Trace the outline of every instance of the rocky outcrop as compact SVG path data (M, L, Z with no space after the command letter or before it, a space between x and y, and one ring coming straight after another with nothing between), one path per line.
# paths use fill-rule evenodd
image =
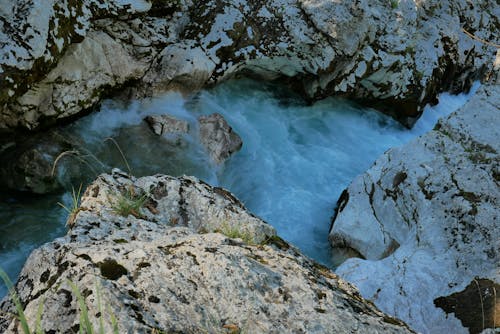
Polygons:
M154 0L102 1L97 0L36 2L7 0L0 10L0 47L5 51L0 58L0 129L22 127L31 129L77 114L123 86L132 86L131 96L152 95L171 88L192 90L243 74L269 80L279 78L292 83L312 99L338 94L360 99L392 114L406 124L411 124L425 103L432 101L440 90L462 90L468 87L471 80L487 76L492 66L498 44L499 6L496 1L437 1L385 0L371 1L277 0L265 2L255 0L233 1L158 1ZM472 39L466 32L474 33Z
M295 332L320 333L330 332L411 333L401 321L386 316L360 297L356 290L327 269L311 261L275 235L273 228L252 215L226 190L211 187L192 177L177 178L160 175L135 179L115 170L114 175L103 175L87 188L68 234L34 251L27 261L16 286L30 323L34 323L39 303L43 303L42 329L46 332L77 332L81 322L78 300L73 293L69 280L77 286L87 307L91 323L97 329L102 318L105 332L112 332L110 318L114 315L120 333L172 332L193 333L272 333ZM10 318L0 323L0 328L7 333L17 332L18 323ZM124 198L140 205L125 211ZM12 311L10 303L5 299L1 306L3 311Z
M189 129L189 125L187 121L177 119L169 115L152 115L146 117L145 120L148 124L154 133L161 136L165 134L167 135L187 133Z
M500 141L500 131L497 124L500 107L500 85L482 87L466 105L437 124L434 130L402 147L392 149L385 154L364 174L356 178L343 195L330 235L332 246L353 248L366 259L349 259L336 270L340 276L358 286L363 296L371 300L384 311L402 319L415 329L424 333L451 332L455 333L478 332L487 327L498 326L498 308L500 297L495 288L500 282L500 223L498 214L500 205ZM476 297L471 298L471 289L475 287Z
M232 127L227 122L221 114L215 113L205 116L200 116L198 120L200 128L199 131L200 140L202 144L206 149L213 160L217 163L222 163L232 154L241 149L243 143L239 135L233 131Z

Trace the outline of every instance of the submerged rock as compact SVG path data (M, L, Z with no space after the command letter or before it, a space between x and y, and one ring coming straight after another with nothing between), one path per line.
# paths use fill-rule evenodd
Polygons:
M73 152L74 146L65 138L61 135L55 132L51 132L47 134L38 134L29 138L16 138L12 141L4 145L0 152L0 184L10 190L28 192L39 194L45 194L57 190L61 185L57 177L58 165L59 160L68 152Z
M364 332L412 333L403 323L385 315L360 297L357 291L326 268L314 263L275 235L274 229L245 210L242 204L225 190L211 187L194 178L188 177L177 178L159 175L134 179L116 170L113 175L102 175L87 188L70 230L67 235L34 251L25 264L16 287L30 323L34 323L39 303L43 303L42 328L45 332L77 332L81 321L78 301L68 281L77 286L87 307L91 324L98 329L99 319L103 319L105 332L111 332L111 316L116 317L119 333L160 331L165 332L200 333L239 332L266 333L300 332L315 333L333 332L338 333ZM12 334L18 330L19 323L11 318L2 318L0 329ZM123 209L128 206L120 204L124 196L142 203L131 212ZM14 312L7 298L1 305L1 310Z
M31 129L74 115L98 102L102 98L126 86L134 86L136 96L152 95L173 88L192 90L240 75L249 75L266 80L283 79L303 91L308 98L316 99L335 94L359 99L389 113L409 126L420 113L422 106L433 100L440 90L460 91L470 86L472 80L486 78L493 65L498 44L499 4L496 0L474 1L371 1L279 0L267 1L245 0L241 2L212 0L201 3L189 0L160 2L156 1L51 1L6 0L0 9L0 44L5 51L0 60L0 129L26 128Z
M153 115L145 117L145 120L148 124L154 133L158 135L171 134L187 133L189 129L189 125L187 121L177 119L169 115Z
M213 160L217 163L222 163L232 154L239 150L242 146L242 141L238 134L234 132L231 126L227 122L222 115L215 113L207 116L200 116L198 120L200 127L199 133L201 142L206 149Z
M494 289L479 287L484 280L498 285L500 281L500 222L499 218L500 198L500 131L498 125L500 106L500 85L482 86L466 105L437 124L434 130L402 147L392 149L385 154L364 174L356 178L349 187L335 219L330 237L333 246L350 247L367 259L349 259L336 270L339 275L359 287L363 296L371 300L384 311L404 320L414 328L424 333L458 333L477 332L496 323L494 310L500 305L500 293L493 297ZM477 284L476 292L485 298L459 298L462 290Z

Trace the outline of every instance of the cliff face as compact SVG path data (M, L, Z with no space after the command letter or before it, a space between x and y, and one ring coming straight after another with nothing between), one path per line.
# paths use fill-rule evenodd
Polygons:
M482 86L477 94L462 108L439 122L434 130L402 147L392 149L385 154L365 173L356 178L343 195L330 235L332 246L353 248L367 260L350 259L336 270L339 275L357 286L364 297L370 299L383 310L402 319L418 331L429 332L477 333L485 328L498 326L500 298L496 292L500 283L500 223L499 219L500 197L500 150L498 120L500 108L500 85Z
M238 75L251 75L267 80L293 78L292 82L310 98L319 98L334 94L344 95L367 102L394 116L405 124L411 124L425 103L433 101L438 91L451 89L457 91L468 87L472 79L488 77L497 48L468 36L462 29L474 34L477 38L497 44L500 6L495 0L475 1L370 1L278 0L206 1L202 3L190 1L97 1L9 1L3 3L0 12L0 42L3 52L0 59L0 129L24 128L33 129L76 114L126 86L134 88L125 93L137 97L151 95L168 89L179 88L191 91Z
M356 289L325 268L313 262L276 236L273 228L251 214L227 191L209 186L196 179L188 177L176 178L160 175L135 179L115 171L112 175L102 175L87 188L80 207L68 221L71 227L67 235L34 251L23 268L17 287L22 302L26 307L27 318L34 324L39 303L44 303L42 327L45 332L77 332L81 320L78 302L67 280L78 286L87 306L94 328L98 328L99 318L104 319L105 332L111 332L111 315L116 317L119 333L173 332L192 333L277 333L292 332L323 333L327 332L344 333L359 332L408 333L412 332L401 322L385 315L360 296ZM0 323L0 328L8 333L17 333L19 324L11 318ZM13 312L9 301L4 299L1 310Z

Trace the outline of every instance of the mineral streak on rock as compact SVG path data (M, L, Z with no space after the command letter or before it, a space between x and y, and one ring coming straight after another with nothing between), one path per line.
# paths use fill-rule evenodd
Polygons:
M367 172L357 177L348 188L349 200L339 207L330 235L332 246L353 248L368 260L349 259L336 270L339 275L357 286L364 297L370 299L384 311L404 320L419 332L430 333L442 332L467 333L467 328L476 333L483 318L478 309L473 315L465 310L477 302L465 297L464 289L470 292L477 276L498 285L500 281L500 228L499 223L500 187L500 131L497 125L500 108L500 85L488 85L482 87L463 107L438 123L434 130L402 147L392 149L378 159ZM485 313L485 328L493 324L492 316ZM449 315L434 306L441 306Z

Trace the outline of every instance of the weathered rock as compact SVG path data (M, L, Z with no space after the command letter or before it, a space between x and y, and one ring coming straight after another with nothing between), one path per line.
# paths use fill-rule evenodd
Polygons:
M116 172L112 175L103 175L87 188L71 229L66 236L35 250L28 259L16 286L28 319L33 324L39 303L44 302L42 328L47 332L77 332L80 320L77 301L67 280L73 282L79 289L89 310L89 316L94 328L98 328L99 318L104 319L105 332L111 332L110 314L116 317L119 333L147 333L156 329L165 332L200 333L234 333L238 332L265 333L299 332L316 333L332 332L412 333L403 323L385 315L360 297L356 290L327 269L311 261L274 234L274 229L251 214L227 191L209 186L191 177L174 178L160 175L132 180L122 173ZM122 216L116 213L117 202L125 191L131 196L141 196L144 191L149 194L135 215ZM11 319L4 319L0 326L7 333L17 332L19 324ZM8 299L1 304L2 311L12 310ZM218 230L228 235L217 233L196 234L196 230L208 232ZM250 231L251 240L243 235Z
M474 282L476 277L500 284L500 223L499 218L500 196L500 149L498 119L500 108L500 85L482 87L464 107L438 123L435 129L405 146L388 151L364 174L356 178L346 191L330 234L330 240L334 246L353 248L368 260L349 259L336 270L339 275L359 287L363 296L371 300L384 311L402 319L419 331L426 333L467 333L466 327L473 331L493 324L494 312L484 313L492 307L483 303L500 303L500 296L481 299L466 298L468 312L462 312L464 305L448 308L444 311L435 307L443 298L461 291ZM492 288L485 295L494 293Z
M222 115L215 113L207 116L200 116L198 119L200 127L199 133L201 142L204 146L213 160L217 163L222 163L233 153L239 150L242 146L242 141L238 134L234 132Z
M446 313L454 313L456 317L460 319L464 327L468 328L470 333L480 333L486 328L494 329L500 321L500 305L499 298L496 292L500 290L500 285L486 279L475 278L463 291L457 292L445 297L440 297L434 300L434 304L438 307L442 308ZM479 316L477 308L481 304L481 316Z
M148 124L154 133L158 135L169 134L187 133L189 129L189 125L187 121L177 119L169 115L153 115L145 117L145 120Z
M0 161L2 161L0 168L0 185L12 190L43 194L51 192L59 188L60 184L57 178L57 159L67 152L72 152L74 148L72 144L65 138L56 132L51 132L45 135L36 135L29 138L16 138L12 141L7 143L0 150Z
M231 1L133 1L57 1L41 2L7 0L0 11L0 45L5 51L0 60L0 128L24 127L31 129L78 113L124 85L134 85L138 96L156 94L167 89L178 88L192 90L243 74L255 76L266 80L293 78L294 85L312 99L339 94L361 99L409 124L419 115L422 106L433 99L441 89L462 90L470 85L471 80L488 77L495 58L496 47L481 40L500 45L498 33L500 6L496 0L471 1L393 1L379 0L375 1L277 0L265 2L255 0ZM462 29L475 34L476 38L471 38Z

